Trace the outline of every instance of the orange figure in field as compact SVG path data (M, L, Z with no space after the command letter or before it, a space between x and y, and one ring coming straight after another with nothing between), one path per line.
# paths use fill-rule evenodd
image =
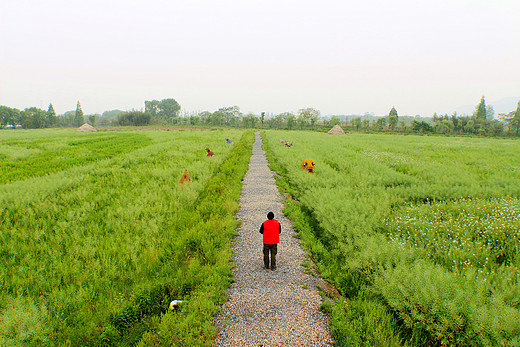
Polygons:
M206 148L207 153L207 157L209 157L214 156L214 152L209 149L210 148Z
M185 170L179 182L179 184L184 184L186 182L191 182L191 178L187 170Z
M309 159L305 159L301 164L301 168L305 170L308 170L309 173L314 173L315 163L313 160Z

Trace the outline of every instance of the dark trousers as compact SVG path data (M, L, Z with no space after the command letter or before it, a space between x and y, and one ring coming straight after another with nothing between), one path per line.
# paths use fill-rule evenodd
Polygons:
M277 244L264 244L263 247L264 260L264 264L265 268L271 268L272 270L276 269L276 260L277 248ZM271 257L271 265L269 262L269 253Z

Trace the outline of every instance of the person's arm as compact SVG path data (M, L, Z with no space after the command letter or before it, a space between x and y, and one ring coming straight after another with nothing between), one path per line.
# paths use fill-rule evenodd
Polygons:
M263 222L260 228L260 231L259 231L262 235L264 231L264 225Z
M281 223L279 223L279 234L281 234Z

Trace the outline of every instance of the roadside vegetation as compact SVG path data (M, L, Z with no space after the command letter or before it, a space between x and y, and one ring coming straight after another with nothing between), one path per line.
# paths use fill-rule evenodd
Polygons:
M321 276L337 286L343 298L326 302L322 308L331 316L333 334L339 346L515 346L520 344L520 258L519 254L520 198L519 142L515 140L484 138L458 138L365 134L331 135L309 132L270 131L263 134L270 165L279 175L277 182L281 191L290 195L285 210L316 263ZM310 174L300 168L303 159L311 159L316 163L315 174ZM284 147L278 139L292 142L292 147Z
M0 345L87 346L170 345L209 346L216 332L212 319L225 297L225 292L232 278L229 262L231 258L230 242L239 223L232 217L237 210L242 178L247 170L253 139L253 133L229 129L225 130L138 131L132 130L80 133L64 130L19 130L0 133L1 178L0 193ZM182 185L177 184L186 168L193 182ZM174 312L167 309L171 300L184 300ZM213 157L206 157L206 146L217 154ZM231 138L236 145L227 144L225 138Z

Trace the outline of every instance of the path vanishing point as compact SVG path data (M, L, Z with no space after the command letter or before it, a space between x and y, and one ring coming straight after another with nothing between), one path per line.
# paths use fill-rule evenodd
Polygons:
M332 346L333 340L330 335L328 327L328 317L319 310L321 299L315 286L317 279L303 271L302 263L307 260L290 222L282 213L283 199L276 186L272 171L268 167L268 163L262 147L262 139L257 131L249 165L249 169L245 176L240 202L240 208L236 216L242 223L233 245L234 257L234 267L233 272L235 280L228 292L228 301L223 305L220 313L215 319L219 332L214 341L215 346ZM262 238L259 229L269 211L274 212L276 218L281 224L282 228L277 258L277 270L263 269Z

